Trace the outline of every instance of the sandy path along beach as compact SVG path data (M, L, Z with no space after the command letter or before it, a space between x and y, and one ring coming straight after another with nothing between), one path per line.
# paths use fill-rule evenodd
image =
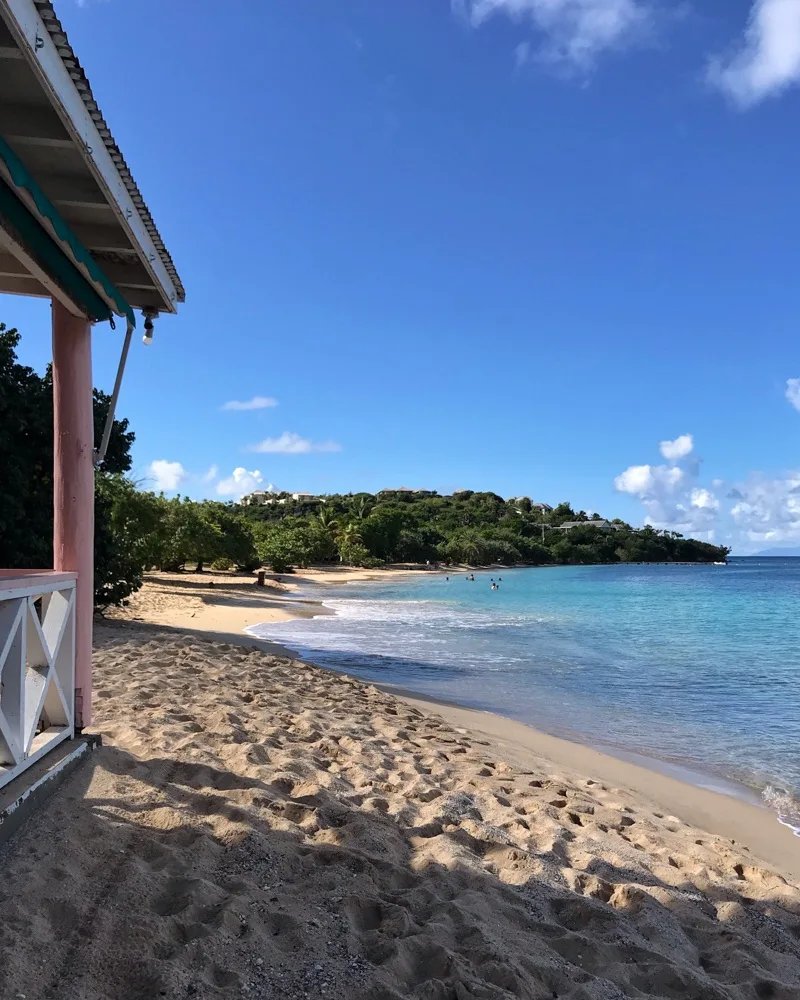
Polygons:
M745 847L669 815L640 793L605 781L600 773L567 771L542 756L504 758L496 741L357 681L247 646L209 642L163 626L118 622L97 630L97 726L106 744L0 855L0 996L73 1000L160 997L445 999L678 997L699 1000L794 998L800 993L800 891Z

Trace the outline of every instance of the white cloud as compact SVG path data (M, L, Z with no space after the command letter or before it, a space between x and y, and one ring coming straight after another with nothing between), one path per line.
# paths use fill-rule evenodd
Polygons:
M246 401L239 401L235 400L229 401L223 404L220 409L224 411L254 411L278 406L277 400L271 397L256 396L251 399Z
M219 469L216 464L212 464L206 473L202 475L201 480L204 483L210 483L214 481L217 477L219 473Z
M295 433L285 432L276 438L268 438L256 444L249 446L246 450L250 452L281 454L308 454L314 452L338 452L342 450L339 444L332 441L316 442L306 439Z
M529 42L525 41L516 46L515 51L515 65L518 70L529 60L531 47Z
M673 465L647 465L631 466L614 479L614 485L617 491L639 498L645 511L645 522L659 528L673 530L710 539L717 521L720 504L716 496L711 490L697 486L694 481L699 471L699 463L690 462L684 467ZM692 435L684 435L672 441L661 441L660 448L662 455L671 460L688 457L693 447Z
M519 22L527 21L544 40L539 56L549 62L562 63L584 72L592 69L598 55L605 50L623 48L639 40L651 25L654 12L654 4L649 0L451 0L452 9L476 29L496 14L503 14Z
M699 510L704 510L715 511L719 509L719 501L712 491L704 488L693 488L690 494L691 506Z
M684 471L677 467L642 465L632 466L614 479L615 488L619 491L644 498L663 492L672 493L684 478Z
M790 86L800 82L800 3L796 0L754 0L742 44L728 58L718 57L712 59L708 72L708 80L743 108L749 107L768 97L778 95Z
M156 489L165 492L175 491L188 476L182 464L161 459L152 461L147 468L148 476L153 479Z
M730 511L732 519L748 541L756 543L800 542L800 471L793 471L780 476L771 478L758 474L752 475L746 482L738 484L729 495L737 501Z
M614 486L618 491L637 498L643 504L644 522L658 528L678 531L683 534L731 545L739 555L773 546L783 545L800 547L800 468L772 476L754 472L744 481L730 482L715 477L708 486L697 483L701 464L690 459L682 465L645 465L631 466L614 479Z
M800 379L796 378L787 379L785 395L787 399L795 409L800 410Z
M216 491L219 496L228 496L239 499L244 495L259 489L264 489L263 476L259 470L250 471L242 467L236 467L230 477L221 479L217 485ZM271 490L273 486L269 483L266 488Z
M684 434L672 441L667 440L660 442L660 450L663 457L669 461L677 461L684 458L692 452L694 445L692 434Z

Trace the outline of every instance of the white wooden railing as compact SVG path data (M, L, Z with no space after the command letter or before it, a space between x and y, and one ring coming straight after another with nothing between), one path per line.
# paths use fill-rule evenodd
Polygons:
M0 787L4 786L60 742L74 736L75 604L76 574L41 571L18 571L0 570Z

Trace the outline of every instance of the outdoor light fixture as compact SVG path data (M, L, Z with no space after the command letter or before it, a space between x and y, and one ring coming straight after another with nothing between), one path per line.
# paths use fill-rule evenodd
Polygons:
M147 316L144 323L144 328L143 345L150 346L153 342L153 335L154 325L151 316Z
M144 318L144 332L143 341L144 345L149 346L153 343L154 321L158 316L158 310L149 307L142 310L142 314Z

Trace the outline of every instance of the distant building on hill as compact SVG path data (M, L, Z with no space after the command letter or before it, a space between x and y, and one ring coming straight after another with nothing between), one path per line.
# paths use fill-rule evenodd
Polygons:
M312 503L318 503L323 502L319 496L308 493L297 492L292 494L292 499L299 502Z
M595 520L575 521L565 522L558 526L559 530L571 530L578 527L591 527L605 531L609 531L624 530L624 525L612 523L605 519L593 519Z
M436 491L424 489L416 489L403 486L398 488L386 488L379 491L377 495L381 496L397 494L412 494L416 496L434 496Z
M530 510L545 513L552 511L554 509L547 503L532 501L528 496L510 497L506 502L510 504L518 505L518 511L520 507L527 509L526 504L530 504Z
M241 504L246 506L255 505L262 505L268 502L269 493L265 491L255 491L242 497L240 501Z

